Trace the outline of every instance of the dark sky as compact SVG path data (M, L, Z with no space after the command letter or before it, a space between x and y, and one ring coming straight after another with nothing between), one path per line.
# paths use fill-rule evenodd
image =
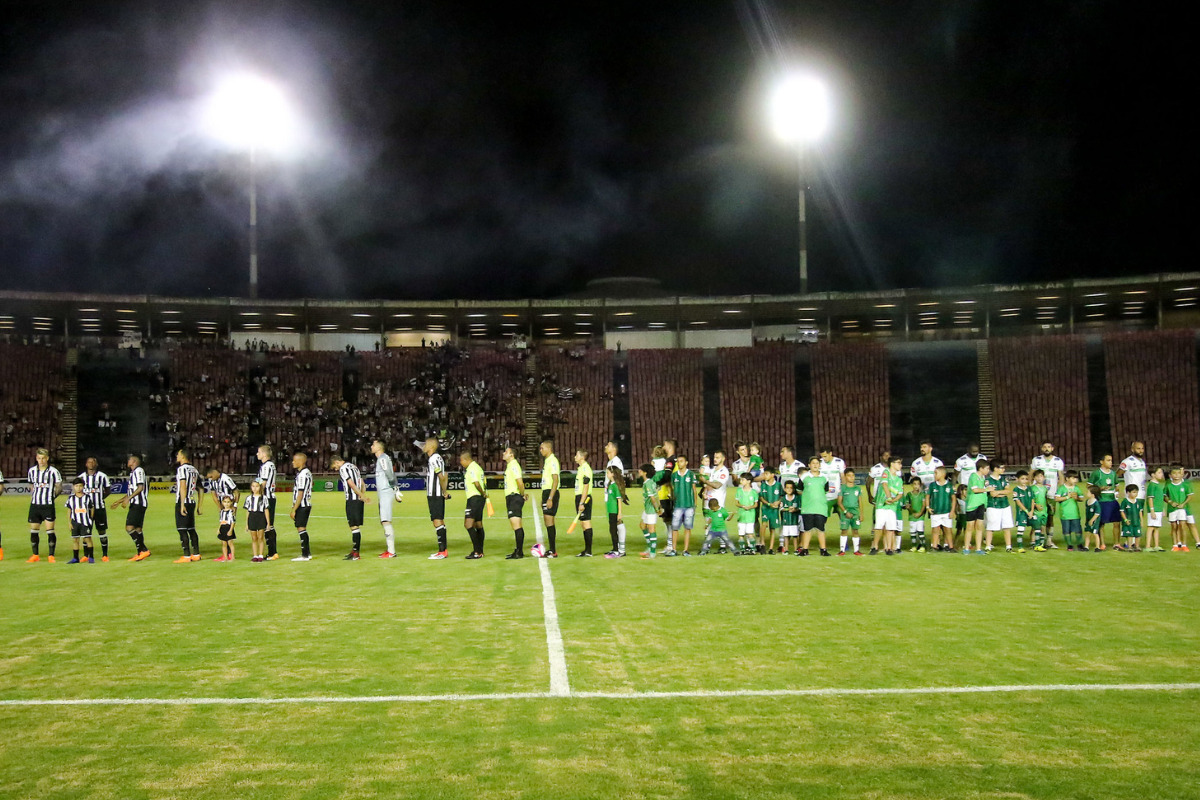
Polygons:
M245 292L245 157L221 151L195 130L190 114L220 70L249 67L281 82L312 129L311 147L298 158L267 160L260 169L263 295L295 297L540 297L575 292L595 277L640 275L685 294L796 291L796 169L794 157L765 133L765 88L781 59L799 57L827 74L837 104L833 129L810 160L810 261L814 291L1005 282L1195 268L1184 247L1185 178L1193 149L1185 116L1196 95L1183 23L1148 3L971 0L627 3L507 4L342 2L116 3L6 4L0 29L0 287L221 295Z

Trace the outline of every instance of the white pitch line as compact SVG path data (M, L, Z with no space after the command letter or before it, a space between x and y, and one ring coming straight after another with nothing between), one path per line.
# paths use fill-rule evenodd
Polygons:
M569 696L571 692L568 677L564 645L559 623L554 589L551 578L548 559L538 559L543 593L543 606L550 671L550 696ZM540 512L540 503L534 514L536 542L544 544L544 530Z
M584 699L629 700L812 697L989 694L1004 693L1136 692L1157 691L1165 692L1200 691L1200 683L1142 683L1138 684L1060 684L903 687L889 688L837 688L754 690L705 690L553 693L542 692L414 695L266 697L134 698L104 698L0 700L0 707L87 706L180 706L203 705L290 705L471 702L490 701Z

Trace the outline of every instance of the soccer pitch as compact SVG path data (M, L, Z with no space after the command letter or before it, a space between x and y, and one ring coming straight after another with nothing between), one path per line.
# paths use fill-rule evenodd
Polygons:
M216 516L210 499L199 519L204 562L175 565L178 543L166 498L154 497L145 531L154 556L136 565L122 525L111 533L113 562L71 566L69 537L60 535L58 564L29 564L24 500L0 497L6 559L0 565L0 798L194 798L626 798L962 797L1177 798L1200 796L1200 595L1200 553L905 554L898 558L715 557L641 560L635 508L626 513L630 558L574 559L582 538L559 517L560 559L507 561L512 532L500 514L487 522L488 558L467 562L460 493L449 503L450 560L431 563L434 538L419 492L397 509L397 560L378 560L383 537L368 505L362 562L343 562L349 543L338 494L314 495L313 562L292 563L299 547L288 518L279 520L281 561L252 565L245 532L234 564L217 564ZM562 634L569 695L550 696L549 611ZM607 550L607 522L598 521L596 552ZM546 603L542 571L548 571L555 603ZM534 519L526 514L527 545L533 541ZM41 706L40 701L106 701Z

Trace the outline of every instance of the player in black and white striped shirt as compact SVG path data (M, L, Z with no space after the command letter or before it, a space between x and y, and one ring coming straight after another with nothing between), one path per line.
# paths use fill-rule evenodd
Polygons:
M345 512L353 543L353 550L345 556L344 560L360 561L361 532L364 516L364 506L369 500L359 469L354 464L347 462L338 454L331 459L331 467L337 471L342 482L345 496Z
M435 528L438 550L429 557L432 559L445 559L447 555L448 540L445 522L445 502L448 497L448 477L443 458L438 451L440 443L437 436L430 436L425 440L423 451L427 455L428 462L425 481L427 490L427 497L430 519Z
M307 467L307 454L298 450L293 456L292 463L296 473L293 487L291 517L295 524L301 545L301 555L292 561L311 561L310 541L307 526L311 511L313 479L312 473Z
M87 492L83 478L76 478L72 484L72 493L67 499L64 504L68 511L72 541L73 557L69 564L94 563L94 555L92 535L94 520L95 505L92 496ZM79 558L81 543L83 547L83 559Z
M279 558L277 551L277 536L275 528L276 500L276 466L273 461L273 451L271 445L263 444L257 449L257 456L261 464L256 479L262 486L264 495L267 499L270 513L268 520L268 527L265 532L266 550L266 561L275 560Z
M148 484L144 470L141 465L141 458L135 455L130 455L127 462L129 473L126 493L120 500L113 503L112 509L123 506L128 509L125 523L126 531L135 544L136 554L129 561L142 561L151 554L145 545L143 529L145 514L148 507Z
M109 477L98 469L98 463L96 458L90 456L85 463L85 471L78 476L84 483L85 494L92 500L93 508L93 522L100 541L102 553L102 562L108 562L108 531L107 508L105 502L110 490L110 482Z
M240 493L235 482L228 474L221 472L215 468L209 468L206 473L207 483L207 490L212 496L218 512L223 509L222 500L226 497L232 498L235 509L240 498Z
M176 496L175 509L176 526L184 555L173 563L181 563L201 560L198 533L195 526L195 516L203 513L197 502L200 477L198 470L190 463L190 457L187 449L180 449L175 457L178 465L176 476Z
M39 552L40 534L43 525L46 531L49 551L47 559L48 563L54 563L57 538L55 531L56 510L54 504L62 482L62 476L58 469L49 465L49 450L42 448L37 450L36 465L30 468L26 477L31 487L31 501L28 518L30 533L32 554L27 563L37 563L40 559Z

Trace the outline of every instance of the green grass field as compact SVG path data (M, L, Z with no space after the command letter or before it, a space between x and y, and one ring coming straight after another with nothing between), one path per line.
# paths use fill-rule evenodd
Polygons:
M539 561L505 562L512 535L500 516L488 522L488 558L469 563L458 495L451 503L451 560L430 563L433 540L421 496L409 494L397 521L399 559L381 562L382 533L368 518L362 562L342 562L349 544L338 495L317 495L313 562L293 563L299 545L286 518L279 529L283 561L252 565L247 535L240 535L238 562L219 565L212 507L201 519L205 562L175 566L178 544L165 498L156 496L146 530L154 556L136 565L123 528L112 535L112 564L69 565L69 538L60 538L59 563L29 565L24 500L0 497L6 560L0 563L0 797L88 798L644 798L1183 798L1200 796L1200 690L1067 691L1043 688L1001 693L651 697L632 693L1069 684L1175 684L1200 682L1200 552L1148 554L905 555L900 558L559 559L550 563L572 697L546 697L550 671ZM220 705L21 705L3 701L136 698L281 698L536 693L535 697ZM565 537L566 517L560 518L560 553L578 552L580 533ZM630 552L641 549L635 514L628 514ZM607 528L597 531L597 552L607 550Z

